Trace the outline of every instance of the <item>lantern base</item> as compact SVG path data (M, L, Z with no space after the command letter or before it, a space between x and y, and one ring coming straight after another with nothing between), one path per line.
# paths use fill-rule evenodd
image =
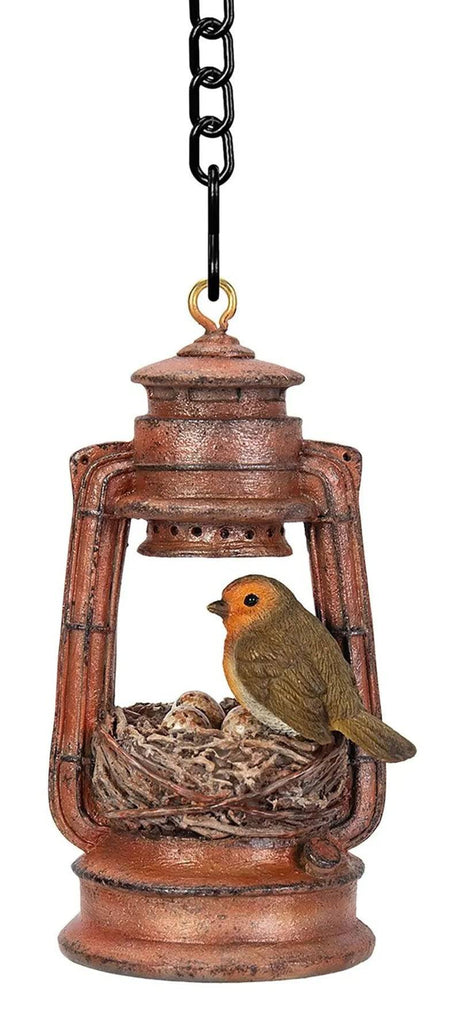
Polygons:
M177 839L150 841L131 835L114 835L75 863L74 868L81 881L81 914L62 931L59 940L61 950L70 960L102 971L156 979L208 982L242 982L298 978L347 969L367 959L374 949L374 935L356 916L356 884L364 866L355 856L345 855L334 869L300 868L296 860L299 850L295 845L266 842L200 841Z

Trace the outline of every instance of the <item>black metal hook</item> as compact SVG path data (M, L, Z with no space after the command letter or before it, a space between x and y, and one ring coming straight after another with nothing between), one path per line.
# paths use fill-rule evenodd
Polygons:
M214 164L209 167L208 174L208 297L210 301L218 301L220 292L220 175L218 166Z

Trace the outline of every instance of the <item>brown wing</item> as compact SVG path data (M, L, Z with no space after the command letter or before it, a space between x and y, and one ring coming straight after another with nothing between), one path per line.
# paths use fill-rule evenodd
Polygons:
M277 644L272 636L265 646L262 633L257 635L247 634L238 641L235 648L235 663L238 677L254 698L277 717L303 736L323 745L332 741L325 707L326 685L313 662L305 653L286 654L286 643Z

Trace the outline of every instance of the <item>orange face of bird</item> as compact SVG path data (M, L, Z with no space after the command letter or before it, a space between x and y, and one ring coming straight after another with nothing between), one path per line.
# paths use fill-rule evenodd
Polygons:
M208 606L208 611L218 615L222 618L229 635L234 636L257 623L271 613L279 601L275 583L265 577L260 576L248 576L237 580L228 585L223 592L222 599L213 603Z

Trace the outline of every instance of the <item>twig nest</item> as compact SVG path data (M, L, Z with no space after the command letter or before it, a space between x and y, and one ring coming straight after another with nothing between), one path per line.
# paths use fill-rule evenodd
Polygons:
M103 823L119 830L134 831L151 837L185 835L205 839L236 838L311 839L343 821L350 812L352 780L349 765L347 741L337 733L330 745L318 746L299 737L293 738L265 727L231 700L225 700L222 706L226 716L223 729L212 727L208 716L193 705L145 704L109 711L96 728L92 740L94 764L92 774L93 792Z
M177 706L191 706L200 712L204 713L208 720L211 727L220 729L225 717L225 712L219 703L206 693L195 691L190 691L182 694L177 701Z
M184 704L179 704L171 709L163 720L161 728L169 733L186 732L195 732L201 729L207 729L211 728L211 724L206 714L202 711L190 705Z
M225 718L222 724L222 731L228 737L239 740L249 737L257 737L263 732L263 728L260 722L247 710L243 706L239 706L232 709Z

